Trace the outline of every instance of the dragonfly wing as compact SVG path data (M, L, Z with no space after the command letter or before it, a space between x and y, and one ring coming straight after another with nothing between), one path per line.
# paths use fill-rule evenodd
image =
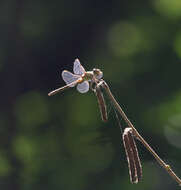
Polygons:
M75 74L80 75L81 75L85 73L85 70L82 65L81 65L79 60L77 58L74 62L74 65L73 70Z
M65 82L67 85L78 80L79 78L80 80L80 76L72 74L71 72L64 70L62 73L62 77ZM71 85L69 86L72 87L73 87L77 84L73 84Z
M86 93L89 89L89 85L88 81L85 81L77 85L77 90L81 93Z

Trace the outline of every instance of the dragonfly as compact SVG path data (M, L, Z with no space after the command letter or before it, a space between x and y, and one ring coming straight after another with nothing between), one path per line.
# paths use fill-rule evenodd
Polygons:
M85 71L84 67L81 64L79 60L80 59L75 59L75 60L73 64L73 73L69 72L70 71L64 70L62 73L62 77L66 84L65 86L59 88L52 91L47 95L51 96L57 94L57 93L65 90L71 87L75 87L76 86L78 91L81 93L85 93L89 91L90 83L92 84L93 83L97 84L103 76L103 72L99 69L94 68L92 71Z

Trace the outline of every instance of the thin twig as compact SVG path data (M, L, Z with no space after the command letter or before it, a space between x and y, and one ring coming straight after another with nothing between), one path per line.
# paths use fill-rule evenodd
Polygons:
M133 133L140 141L150 153L154 156L157 161L169 174L181 187L181 180L174 172L171 168L170 165L166 164L157 154L143 138L138 132L128 118L116 100L111 92L109 87L105 81L102 82L102 87L104 88L106 92L113 104L120 114L129 127L131 127L133 131Z
M105 122L107 122L108 118L107 114L107 110L103 94L101 91L99 84L97 85L96 86L94 92L95 92L98 102L101 115L102 120Z

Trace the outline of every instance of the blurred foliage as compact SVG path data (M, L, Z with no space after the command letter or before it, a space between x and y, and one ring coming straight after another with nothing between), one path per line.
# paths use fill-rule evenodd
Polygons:
M109 118L108 123L102 123L96 98L92 92L81 94L74 89L70 89L61 94L48 98L47 93L53 89L65 85L60 75L63 69L72 71L73 61L77 56L87 71L96 67L101 69L104 73L104 78L108 83L116 98L130 119L145 138L162 158L171 165L177 174L181 177L181 153L180 149L181 129L181 33L181 0L175 0L108 1L56 0L52 1L44 0L2 0L0 4L1 15L0 20L1 27L0 38L0 81L1 89L0 124L0 189L28 190L35 189L44 189L82 190L97 189L101 190L116 189L170 189L175 190L180 188L157 163L139 142L138 147L143 165L143 180L137 185L130 184L126 158L122 143L121 134L113 111L107 99Z

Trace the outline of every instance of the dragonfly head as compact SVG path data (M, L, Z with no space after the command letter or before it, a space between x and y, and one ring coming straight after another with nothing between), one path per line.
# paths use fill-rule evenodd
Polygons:
M93 73L96 78L97 79L101 79L103 76L103 72L99 69L94 68L93 71Z

